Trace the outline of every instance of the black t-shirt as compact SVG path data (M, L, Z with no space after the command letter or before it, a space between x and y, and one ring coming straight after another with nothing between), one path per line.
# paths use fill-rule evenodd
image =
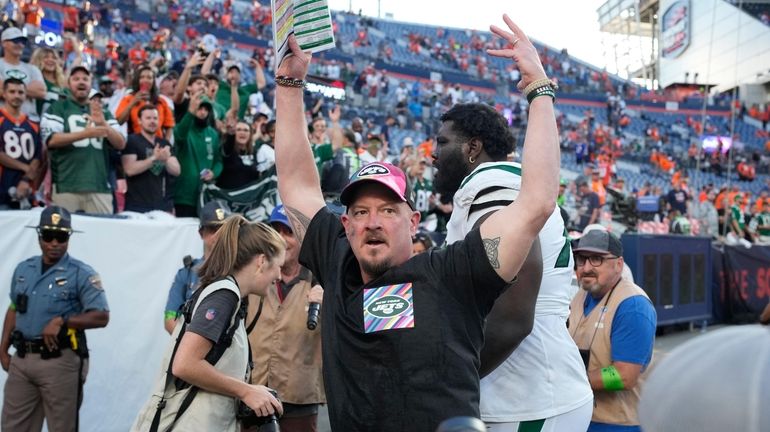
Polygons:
M418 255L366 285L362 283L359 264L352 252L339 219L324 207L313 218L303 242L299 261L316 276L325 290L322 317L324 378L332 429L343 431L433 431L443 419L455 416L479 416L479 352L483 344L484 320L495 300L506 286L488 262L478 230L472 231L464 241L457 242L445 248Z
M685 214L687 211L687 202L688 194L683 190L679 190L671 189L667 195L667 201L671 206L674 210L678 210L681 214Z
M220 289L210 294L200 302L186 330L202 336L214 343L216 343L225 330L229 327L231 319L238 301L238 297L231 291L227 289Z
M223 169L215 184L222 189L236 189L246 185L259 179L259 172L257 168L255 151L250 154L240 154L235 148L235 139L234 135L226 135L224 139L223 148Z
M168 211L172 210L173 204L170 197L174 195L170 192L170 178L163 163L157 161L147 170L135 176L127 177L126 207L130 210L139 211L159 210ZM134 154L138 160L144 160L152 156L155 144L165 147L171 147L170 143L164 139L155 136L155 143L150 143L142 134L132 134L128 136L125 149L121 152L125 155Z

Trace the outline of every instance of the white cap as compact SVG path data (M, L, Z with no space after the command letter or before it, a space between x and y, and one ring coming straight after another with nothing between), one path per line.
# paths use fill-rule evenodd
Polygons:
M412 138L408 136L404 138L402 142L402 146L414 146L414 143Z
M652 369L641 389L641 398L638 411L642 429L646 432L674 432L687 431L710 432L738 431L745 432L770 432L770 412L767 408L770 397L770 327L756 325L729 327L711 332L689 341L676 348Z
M1 40L4 41L20 39L28 39L22 32L19 28L13 27L9 27L3 31L0 37Z

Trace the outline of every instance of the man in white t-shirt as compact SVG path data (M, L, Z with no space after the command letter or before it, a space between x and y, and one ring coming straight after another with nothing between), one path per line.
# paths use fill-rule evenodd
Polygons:
M593 410L593 396L579 352L566 327L570 301L576 292L572 282L574 260L558 206L539 233L542 270L531 332L505 360L487 376L483 376L485 365L482 353L481 414L490 431L515 431L519 430L583 432L587 429ZM521 182L521 165L505 162L507 155L513 151L513 139L505 118L488 106L480 104L457 104L441 117L442 125L437 136L435 190L442 194L454 195L454 208L448 225L447 244L457 241L492 213L518 198ZM512 327L505 319L504 310L498 322L495 317L495 309L512 307L501 302L508 296L526 297L528 292L534 291L528 274L531 270L525 266L519 274L517 285L512 285L498 300L488 318L485 336L487 341L494 340L495 335L489 333L501 327Z
M0 60L0 83L9 78L15 78L23 81L26 86L27 92L27 99L22 106L22 110L32 121L39 122L41 113L38 114L35 99L44 99L47 92L46 86L41 71L36 67L28 63L20 61L22 54L27 43L27 39L19 29L15 27L9 27L3 31L0 37L3 49L3 56Z

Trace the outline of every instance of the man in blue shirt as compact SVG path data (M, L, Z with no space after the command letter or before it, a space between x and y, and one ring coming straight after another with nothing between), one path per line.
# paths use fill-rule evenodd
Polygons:
M43 210L37 229L42 256L34 256L20 263L14 271L10 290L11 304L6 314L0 347L0 362L8 374L5 387L1 429L10 431L29 430L41 430L44 419L51 431L78 430L78 412L82 394L82 387L88 371L88 353L84 330L105 327L109 320L109 310L99 274L88 265L67 255L68 243L72 231L70 213L64 208L53 206ZM8 352L11 343L17 351L12 358Z
M222 223L232 212L227 204L212 200L201 209L200 223L198 232L204 244L204 257L193 259L188 255L183 260L184 266L178 270L169 292L164 314L164 327L170 335L175 328L177 319L181 314L182 307L198 287L198 277L197 270L207 257L216 239L215 235Z
M572 300L568 328L582 355L595 401L593 416L588 431L593 432L640 432L637 408L639 397L638 381L651 361L657 320L653 305L644 291L632 282L623 279L623 248L617 237L605 231L593 230L583 236L574 250L577 276L581 290Z

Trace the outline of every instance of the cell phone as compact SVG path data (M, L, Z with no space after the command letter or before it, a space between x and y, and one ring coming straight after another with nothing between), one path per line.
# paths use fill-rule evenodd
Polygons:
M149 92L151 87L151 85L147 83L141 83L139 89L142 92Z

